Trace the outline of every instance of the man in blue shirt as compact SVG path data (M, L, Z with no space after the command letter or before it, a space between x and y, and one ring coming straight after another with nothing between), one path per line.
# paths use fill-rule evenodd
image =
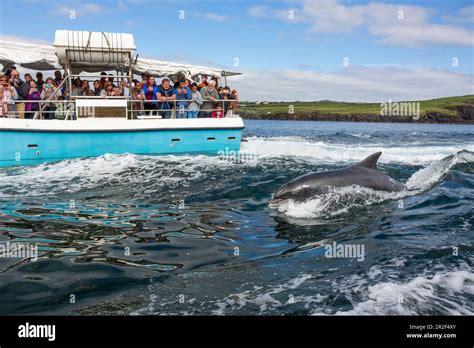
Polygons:
M159 114L164 118L171 118L171 109L173 108L173 104L176 99L176 90L171 87L169 79L165 78L159 86L157 94L158 100L159 101L158 106Z
M177 108L176 111L176 118L187 118L187 107L192 97L192 94L190 89L187 85L187 83L186 79L181 79L175 91L177 103L176 101Z

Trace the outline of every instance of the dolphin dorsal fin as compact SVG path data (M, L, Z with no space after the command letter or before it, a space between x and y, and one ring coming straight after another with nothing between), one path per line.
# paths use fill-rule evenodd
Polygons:
M378 152L369 156L360 162L356 164L356 166L361 167L363 167L373 169L377 169L377 162L382 153L383 152Z

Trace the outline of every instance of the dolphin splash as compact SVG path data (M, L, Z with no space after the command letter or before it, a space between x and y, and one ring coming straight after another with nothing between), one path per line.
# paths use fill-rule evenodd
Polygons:
M356 164L343 169L320 172L312 172L298 177L285 184L278 189L270 203L272 205L276 205L290 199L299 202L305 201L313 197L326 192L330 187L343 187L355 185L370 188L374 190L392 192L398 192L406 189L404 185L377 169L377 161L383 152L378 152L369 156L362 161Z

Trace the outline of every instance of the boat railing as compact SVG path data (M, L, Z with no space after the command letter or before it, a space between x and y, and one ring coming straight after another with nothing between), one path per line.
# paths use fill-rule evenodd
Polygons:
M188 112L186 104L192 101L185 99L165 100L167 101L133 99L129 96L71 96L71 99L18 100L13 100L15 107L8 107L8 111L1 117L12 118L73 120L80 118L111 117L117 115L120 111L114 110L110 110L109 116L102 116L96 111L103 108L123 107L121 116L128 119L184 118L184 114ZM205 100L204 103L211 103L212 107L200 107L200 113L199 118L213 118L236 117L237 106L238 101L233 99L216 99L212 101ZM123 103L116 104L112 101L123 101ZM103 105L97 105L97 101L101 101Z

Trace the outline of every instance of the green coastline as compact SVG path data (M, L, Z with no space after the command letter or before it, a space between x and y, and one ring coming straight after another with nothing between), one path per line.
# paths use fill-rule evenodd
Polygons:
M384 103L362 103L327 101L305 102L239 102L239 114L246 119L271 120L296 120L370 122L397 122L420 123L447 123L474 124L474 95L465 95L427 100Z

